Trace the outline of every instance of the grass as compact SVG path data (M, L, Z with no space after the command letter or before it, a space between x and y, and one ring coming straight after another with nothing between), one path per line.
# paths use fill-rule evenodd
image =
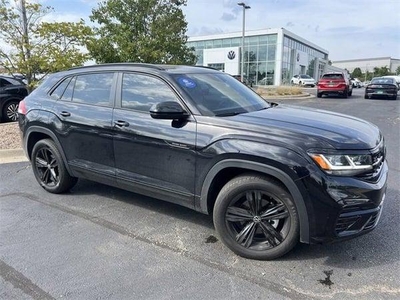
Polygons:
M259 87L255 90L259 95L263 97L266 96L284 96L301 95L302 93L302 89L298 87L284 86L281 86L277 87Z

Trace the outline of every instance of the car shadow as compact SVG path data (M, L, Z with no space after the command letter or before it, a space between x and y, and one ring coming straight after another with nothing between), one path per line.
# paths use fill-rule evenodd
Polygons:
M183 206L154 198L149 197L139 194L114 187L109 186L80 178L77 184L68 194L72 196L82 196L95 194L102 197L126 203L171 217L176 218L199 225L214 230L212 217Z

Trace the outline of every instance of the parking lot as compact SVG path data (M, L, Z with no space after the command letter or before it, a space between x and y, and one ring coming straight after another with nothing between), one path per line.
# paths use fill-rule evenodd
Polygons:
M275 261L255 261L244 259L233 254L216 238L211 217L179 206L88 181L82 179L70 193L61 195L50 194L41 189L34 178L29 163L24 162L0 165L0 299L139 299L321 299L398 299L400 295L400 241L399 237L400 189L400 100L367 100L363 98L364 89L353 89L353 95L347 99L332 97L279 100L275 102L311 107L348 114L365 119L378 125L386 139L390 172L386 199L380 223L373 232L350 241L328 245L298 245L291 253ZM316 88L306 90L315 96Z

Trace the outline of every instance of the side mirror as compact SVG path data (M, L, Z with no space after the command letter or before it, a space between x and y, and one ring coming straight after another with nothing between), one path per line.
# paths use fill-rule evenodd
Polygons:
M189 114L182 107L178 102L171 101L167 101L165 102L161 102L153 105L150 109L150 114L152 118L157 119L181 120L188 118Z

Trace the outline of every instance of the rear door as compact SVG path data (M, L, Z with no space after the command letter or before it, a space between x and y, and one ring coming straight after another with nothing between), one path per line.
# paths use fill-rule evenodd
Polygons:
M156 103L166 101L180 101L179 97L167 82L158 77L146 74L130 72L126 72L120 75L117 93L117 103L113 117L113 123L115 132L114 139L114 148L117 180L121 187L190 207L194 205L194 193L196 122L192 116L185 121L159 120L151 118L149 111L151 106Z
M114 166L113 139L112 117L115 92L115 85L116 73L112 72L97 73L97 72L74 76L66 79L52 92L51 96L58 99L53 107L54 117L50 122L54 127L53 131L55 132L64 150L68 163L77 175L91 179L108 182L107 177L114 177L115 173Z

